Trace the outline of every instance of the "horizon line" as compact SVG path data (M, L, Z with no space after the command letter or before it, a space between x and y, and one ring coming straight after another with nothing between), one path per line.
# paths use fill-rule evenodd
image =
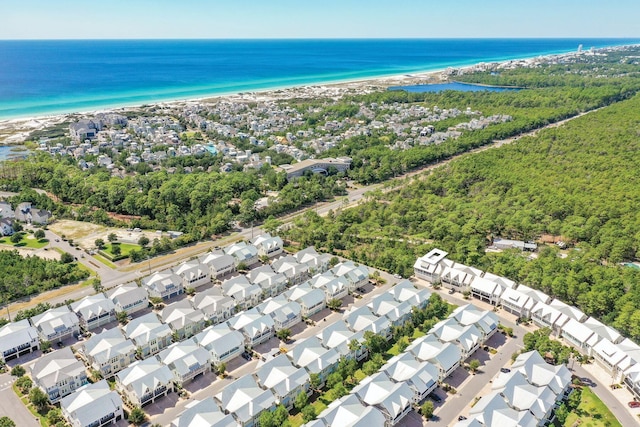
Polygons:
M560 37L547 36L529 37L418 37L303 37L299 38L291 37L267 37L263 38L247 37L230 37L228 38L216 37L209 38L203 37L157 38L152 37L130 38L24 38L20 39L4 38L0 38L0 41L285 41L293 41L332 40L336 41L343 40L355 40L359 41L372 40L579 40L583 39L592 40L640 40L640 35L638 36L606 36L602 37L592 36L582 36Z

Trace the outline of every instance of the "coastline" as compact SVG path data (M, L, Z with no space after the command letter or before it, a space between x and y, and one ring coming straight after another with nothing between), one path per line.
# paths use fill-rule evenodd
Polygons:
M524 57L511 57L494 60L474 61L462 64L440 65L433 68L407 72L340 79L299 84L287 84L253 90L241 91L234 90L206 95L183 98L174 97L145 102L120 103L83 111L65 112L0 119L0 146L22 144L31 132L64 122L74 116L88 116L106 112L138 111L142 108L157 106L173 107L195 103L205 103L214 102L224 99L242 102L251 102L292 98L298 93L309 89L374 90L384 90L389 87L449 82L455 82L442 76L447 69L455 69L469 71L485 64L497 64L501 65L516 61L528 61L536 59L547 60L556 57L578 54L578 51L562 51ZM638 44L626 44L601 47L595 50L634 46Z

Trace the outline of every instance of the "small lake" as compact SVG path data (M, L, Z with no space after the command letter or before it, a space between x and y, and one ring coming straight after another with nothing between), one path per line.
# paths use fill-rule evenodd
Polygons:
M515 88L491 86L454 82L450 83L432 84L388 87L388 90L403 90L408 92L421 93L429 92L434 93L439 93L448 90L468 92L487 91L495 92L514 91L522 90L519 88Z
M0 145L0 161L15 158L21 158L25 157L29 154L29 150L25 146L5 145Z

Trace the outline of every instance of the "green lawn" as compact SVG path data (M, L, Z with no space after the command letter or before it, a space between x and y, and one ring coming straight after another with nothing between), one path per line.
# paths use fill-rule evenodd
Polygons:
M604 403L587 387L582 387L581 401L576 411L570 413L565 422L564 427L573 427L580 420L580 427L622 427L621 425Z
M35 239L31 233L20 232L22 239L17 243L12 243L9 237L5 237L0 240L0 244L12 245L16 247L26 247L30 248L39 249L49 244L49 239Z
M114 245L116 245L120 247L121 251L121 255L126 256L128 256L131 251L141 249L141 246L135 244L123 243L119 243L115 242L117 243L108 243L106 244L104 249L102 249L103 251L104 252L110 255L114 255L112 249Z
M117 267L116 265L106 258L98 254L93 255L93 257L100 262L104 264L108 267L114 269L118 268Z

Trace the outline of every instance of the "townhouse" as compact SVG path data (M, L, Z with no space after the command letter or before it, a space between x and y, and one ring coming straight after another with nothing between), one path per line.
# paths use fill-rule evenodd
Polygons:
M214 325L228 320L235 313L236 303L231 297L224 295L219 287L214 287L201 292L196 293L191 301L194 308L202 311L206 319L211 321Z
M200 263L208 268L211 280L219 279L236 271L236 265L235 258L232 256L221 252L215 251L204 255L199 258Z
M136 355L136 347L132 341L125 338L121 330L117 328L113 328L94 335L84 342L79 348L79 352L91 368L100 372L103 378L109 378L135 361Z
M175 302L164 307L160 313L160 318L162 322L168 325L179 340L189 338L202 331L205 326L205 316L202 311L193 307L190 302L185 300Z
M303 392L309 394L310 377L307 371L303 368L299 368L293 365L289 359L283 354L281 354L259 366L255 372L254 375L259 385L264 388L272 391L279 403L283 405L289 410L293 409L293 404L297 396Z
M246 276L238 276L233 278L225 280L222 284L221 287L224 294L230 297L235 301L238 311L247 309L256 306L262 299L262 289L258 285L250 283Z
M245 349L245 339L241 332L233 330L225 323L219 324L208 327L194 337L195 342L208 351L211 356L211 361L213 365L217 366L221 363L225 363L239 356Z
M370 272L366 266L357 264L351 261L346 261L336 265L331 271L336 277L342 277L346 278L349 284L348 287L348 292L350 293L357 289L366 285L369 283Z
M243 264L249 267L259 262L258 255L258 251L256 247L245 242L239 242L225 248L224 250L225 254L230 255L234 258L234 262L236 267L241 264Z
M31 325L27 318L16 322L11 322L0 328L0 360L5 363L9 361L39 349L40 345L40 341L37 329Z
M211 284L211 277L209 268L207 265L203 264L197 259L188 261L182 263L174 269L174 273L180 277L182 281L182 285L184 289L190 288L194 289Z
M274 272L270 265L266 265L253 269L246 275L250 283L257 285L262 289L262 299L270 297L274 297L280 294L286 289L288 281L287 277L283 274Z
M89 331L105 325L116 320L115 304L102 293L88 296L70 305L71 309L78 317L80 323L80 327L85 331Z
M260 235L250 241L252 245L256 247L258 251L258 256L264 256L270 258L275 257L279 255L283 252L283 240L279 237L272 237L270 234L267 233Z
M434 335L426 335L415 340L407 347L406 351L412 354L418 360L422 362L428 362L434 364L438 369L440 382L453 373L454 370L460 366L460 363L463 359L463 355L459 347L450 343L443 344Z
M321 384L324 384L328 375L336 369L341 355L334 349L328 349L323 346L319 338L315 337L310 337L296 343L298 344L285 354L292 362L295 366L307 369L310 374L318 374Z
M350 329L356 332L363 332L370 331L389 340L392 334L391 327L391 323L388 318L384 316L380 317L375 315L368 306L362 306L360 307L354 307L343 315L343 319Z
M31 368L31 376L35 385L47 394L49 401L53 404L57 403L63 398L88 383L86 371L84 364L77 359L69 347L64 348L45 354L35 361Z
M190 402L185 406L185 410L172 422L170 427L238 427L238 424L231 414L225 414L214 400L213 397L208 397L202 400L194 400Z
M76 314L70 311L66 305L61 307L53 308L39 315L30 318L30 322L37 330L40 337L41 341L58 342L62 342L63 340L80 334L80 322Z
M449 343L456 344L461 350L462 360L466 360L479 348L482 341L482 334L474 325L462 326L453 318L449 318L439 322L427 333L436 337L444 343Z
M289 285L295 285L301 283L309 278L309 266L298 262L294 256L284 256L274 261L271 266L276 273L281 273L287 278Z
M152 356L146 359L138 361L116 374L116 389L130 405L141 407L153 402L158 399L163 397L174 391L173 375L169 368Z
M361 427L384 426L386 422L385 416L375 407L363 405L355 394L350 394L332 402L324 411L322 411L318 416L316 420L304 425L307 427L330 427L334 426L357 427Z
M418 361L409 351L390 358L380 371L385 373L394 383L406 383L413 392L413 404L417 405L436 389L439 379L439 372L438 367L431 363Z
M253 377L249 375L246 375L226 386L223 390L214 397L220 404L221 408L227 413L232 413L240 425L244 427L253 427L257 425L260 414L264 411L274 411L277 403L275 396L271 390L265 390L261 388Z
M257 309L254 308L247 311L241 312L237 314L226 322L233 329L242 333L245 338L245 345L248 347L253 347L270 339L274 334L275 328L275 324L271 316L265 314L261 314Z
M124 284L110 290L105 293L115 306L116 312L125 312L130 315L145 309L149 306L148 294L147 294L146 290L140 287L136 283L132 282L130 283Z
M306 318L310 317L326 308L326 302L325 293L321 290L314 288L307 282L305 282L290 289L283 294L288 300L298 302L301 307L301 315Z
M110 390L109 385L105 379L93 384L87 384L72 394L63 398L60 402L61 411L63 416L72 427L100 427L115 424L124 418L123 403L119 394L115 391Z
M146 358L151 355L155 355L163 349L169 346L172 342L172 331L170 327L160 321L155 313L149 313L138 318L134 319L122 327L126 337L132 340L136 347L136 352L142 358Z
M192 338L184 341L175 343L160 352L156 357L163 364L169 367L173 375L173 380L176 385L183 386L198 376L211 371L211 355L206 349L198 345L195 340Z
M146 290L150 297L162 298L165 301L183 294L185 290L182 279L171 270L165 270L161 272L156 272L149 276L142 279L142 285Z
M369 406L373 406L379 410L385 418L384 427L390 427L396 425L411 411L414 393L406 383L396 383L390 380L384 372L379 372L362 380L350 393L356 395L361 402Z
M313 275L317 274L321 274L325 272L329 269L329 265L331 258L331 256L327 254L320 254L316 251L314 247L308 247L296 253L294 256L298 263L307 265L309 270L309 274Z
M261 314L270 315L274 322L274 328L276 332L283 329L290 329L302 321L302 308L296 301L289 301L283 296L279 296L274 298L270 298L259 305L256 308Z

